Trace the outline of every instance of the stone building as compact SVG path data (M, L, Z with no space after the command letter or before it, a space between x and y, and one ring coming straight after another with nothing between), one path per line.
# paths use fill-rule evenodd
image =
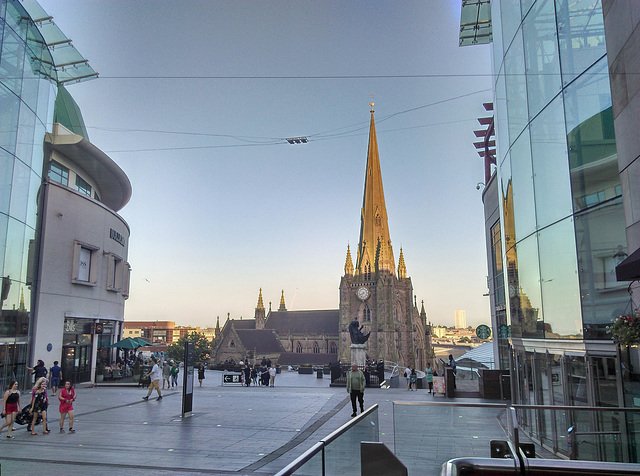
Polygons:
M340 331L339 356L342 361L350 361L350 345L349 324L354 318L358 320L365 333L369 332L367 357L374 360L382 359L424 369L427 359L433 357L430 342L430 330L423 307L419 313L415 300L411 279L408 277L402 249L398 258L397 274L389 231L375 128L373 108L371 116L364 194L361 216L361 227L355 268L348 245L344 273L340 285L340 304L339 309Z

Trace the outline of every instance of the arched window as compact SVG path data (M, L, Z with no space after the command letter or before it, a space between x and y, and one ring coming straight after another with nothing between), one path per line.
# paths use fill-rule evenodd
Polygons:
M335 342L331 342L330 345L330 352L333 353L337 353L338 351L337 346Z
M232 340L231 339L230 346L231 347L235 347L235 342Z
M363 312L363 321L371 322L371 314L370 309L368 305L365 305Z
M314 342L313 349L313 353L320 353L320 349L318 343L316 342Z
M302 346L300 342L297 342L296 349L296 353L302 353Z

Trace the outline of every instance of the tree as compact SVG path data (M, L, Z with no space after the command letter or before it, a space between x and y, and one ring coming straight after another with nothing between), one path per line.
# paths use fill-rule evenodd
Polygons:
M199 333L193 330L192 332L182 337L176 342L167 347L167 351L169 355L169 358L178 361L184 360L185 344L187 341L195 343L195 358L197 362L202 362L208 359L212 350L212 341L209 341L203 333Z

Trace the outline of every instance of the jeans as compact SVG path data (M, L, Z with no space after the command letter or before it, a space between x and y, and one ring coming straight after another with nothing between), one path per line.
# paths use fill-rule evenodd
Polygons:
M172 387L175 386L177 387L178 385L178 375L176 374L172 375L171 376L171 385Z
M364 401L363 392L359 390L351 390L350 396L353 412L354 414L357 413L356 400L357 397L358 401L361 411L364 411Z

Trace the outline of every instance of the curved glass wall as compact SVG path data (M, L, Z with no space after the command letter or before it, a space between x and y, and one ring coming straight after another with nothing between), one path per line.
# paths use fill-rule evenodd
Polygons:
M626 285L615 280L615 267L626 255L625 227L618 170L601 4L599 0L523 0L510 2L492 2L493 23L499 23L498 41L494 45L496 80L496 123L505 126L496 131L501 201L504 268L509 291L508 318L512 337L558 339L608 339L606 327L614 316L621 314L628 302Z
M2 281L0 333L0 386L5 389L9 380L17 379L23 388L28 380L26 365L34 363L27 361L32 308L31 295L35 290L36 280L38 239L37 228L38 192L42 182L43 166L43 147L45 132L50 130L57 87L45 78L51 75L52 59L41 35L20 2L12 0L0 0L0 274Z

